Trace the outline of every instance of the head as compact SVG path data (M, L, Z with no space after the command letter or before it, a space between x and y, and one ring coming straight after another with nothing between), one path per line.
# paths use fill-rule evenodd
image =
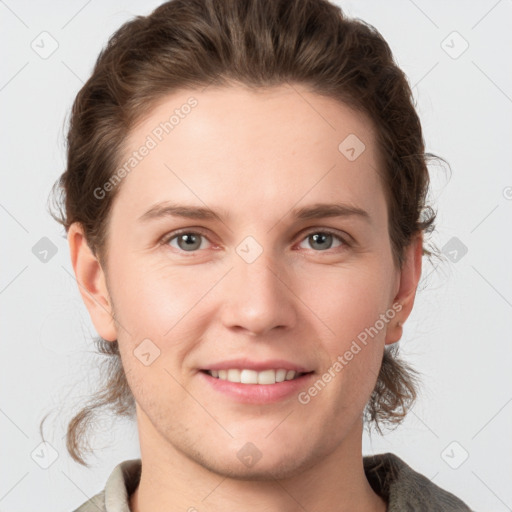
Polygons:
M396 66L389 47L377 30L361 21L347 19L339 8L323 0L280 1L270 0L233 1L174 0L122 26L110 40L74 102L68 136L67 168L56 185L63 197L60 219L68 234L72 261L84 301L100 337L95 342L107 357L106 384L68 425L68 449L73 458L84 465L82 440L98 409L109 408L119 415L137 416L141 424L207 466L228 469L239 447L250 441L268 454L265 471L279 464L284 472L323 455L355 432L363 419L377 427L400 423L416 396L414 371L398 358L397 344L413 305L425 247L423 235L432 229L435 215L425 203L429 181L422 131L405 74ZM217 361L247 356L254 360L288 359L312 372L311 387L281 403L235 406L228 399L205 395L204 371ZM320 204L344 204L343 215L318 214ZM163 205L202 208L191 216L179 208L160 216ZM293 413L271 437L266 435L283 416L283 407ZM191 397L207 399L208 413ZM303 430L310 432L311 443L304 447Z

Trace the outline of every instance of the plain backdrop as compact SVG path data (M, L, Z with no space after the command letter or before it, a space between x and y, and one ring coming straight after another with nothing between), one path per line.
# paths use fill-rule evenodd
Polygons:
M400 342L404 356L422 375L421 397L403 425L383 437L364 434L364 454L392 451L437 484L464 499L474 510L499 512L512 510L512 375L512 271L511 231L512 211L512 79L510 53L512 49L512 4L511 0L453 1L340 1L346 13L371 23L383 34L410 81L422 120L427 150L446 158L452 170L432 165L432 201L439 213L434 241L444 251L445 261L436 267L425 264L415 308ZM63 512L72 510L102 489L111 471L120 461L140 456L135 423L106 417L102 422L102 434L91 440L97 455L89 470L75 463L65 450L65 428L73 412L91 394L99 375L92 339L95 333L74 281L64 231L47 213L47 200L52 184L64 170L66 121L73 99L92 70L93 63L108 37L124 22L138 14L148 14L160 2L144 0L98 2L81 0L41 2L6 0L0 2L1 32L0 120L2 149L1 154L0 218L2 230L0 289L1 324L0 363L0 510L14 512ZM47 412L52 412L45 425L45 438L50 445L42 444L38 423ZM42 262L38 249L49 240L55 247Z

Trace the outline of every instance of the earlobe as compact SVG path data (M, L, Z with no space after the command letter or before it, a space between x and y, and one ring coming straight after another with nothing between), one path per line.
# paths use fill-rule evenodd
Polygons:
M108 341L115 341L117 337L111 302L106 283L105 273L100 263L89 247L80 224L76 222L69 227L67 236L72 264L81 296L87 308L94 326L101 337Z
M387 328L385 343L390 344L399 341L403 333L403 325L412 311L417 289L421 275L423 250L423 234L419 233L411 242L407 247L404 253L404 263L400 275L398 290L394 298L393 304L400 304L400 310Z

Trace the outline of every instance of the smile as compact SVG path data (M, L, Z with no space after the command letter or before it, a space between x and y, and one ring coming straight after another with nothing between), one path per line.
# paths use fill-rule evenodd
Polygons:
M206 373L215 378L235 383L248 384L259 384L268 385L296 379L306 374L294 370L278 369L269 369L261 371L257 371L249 369L227 369L222 370L206 370Z

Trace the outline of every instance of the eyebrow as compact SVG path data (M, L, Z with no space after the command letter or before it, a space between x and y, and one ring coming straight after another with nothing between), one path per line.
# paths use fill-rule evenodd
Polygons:
M222 217L227 218L230 216L223 210L217 213L208 208L175 204L167 202L162 202L154 205L142 215L139 217L139 221L146 222L151 220L169 217L175 217L204 220L222 220ZM318 203L313 205L294 209L290 212L292 216L298 219L305 220L338 217L357 217L368 222L372 222L369 213L361 208L346 204L326 203Z
M367 211L357 207L346 204L328 204L321 203L293 210L291 215L299 219L316 219L332 217L358 217L366 221L370 222L371 220L369 213Z

